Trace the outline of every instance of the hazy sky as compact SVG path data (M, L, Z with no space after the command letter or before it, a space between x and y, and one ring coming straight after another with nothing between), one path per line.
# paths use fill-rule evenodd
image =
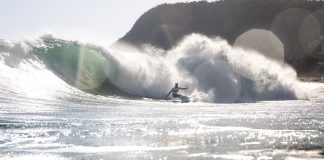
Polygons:
M62 38L77 40L96 42L103 44L112 43L129 31L139 16L149 9L159 4L166 3L173 3L185 0L2 0L0 3L0 39L8 39L15 40L29 38L27 39L33 38L45 33L50 33Z

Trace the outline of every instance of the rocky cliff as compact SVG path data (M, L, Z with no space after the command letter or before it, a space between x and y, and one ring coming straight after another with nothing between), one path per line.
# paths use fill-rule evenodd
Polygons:
M200 33L211 37L215 36L219 36L227 40L229 43L234 44L238 37L252 29L260 29L272 32L282 42L284 50L284 60L292 65L300 72L306 72L312 68L316 63L316 54L319 48L319 36L324 34L324 1L296 0L221 0L223 1L208 2L204 1L187 3L167 4L160 5L151 9L142 15L136 22L132 28L120 41L137 45L148 43L165 49L169 49L173 46L184 36L191 33Z

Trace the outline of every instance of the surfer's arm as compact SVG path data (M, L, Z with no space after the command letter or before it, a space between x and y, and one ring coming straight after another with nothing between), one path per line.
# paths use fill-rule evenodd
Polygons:
M170 92L166 95L166 98L171 94L172 90L171 88Z
M179 89L185 90L189 88L190 87L181 88L180 86Z

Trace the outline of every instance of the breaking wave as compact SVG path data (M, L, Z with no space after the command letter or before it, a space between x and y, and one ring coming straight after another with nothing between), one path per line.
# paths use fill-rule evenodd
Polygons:
M141 50L125 50L117 47L106 49L98 46L53 38L52 36L44 36L34 41L22 41L18 42L0 41L1 77L1 88L18 92L17 86L16 82L27 82L21 86L29 86L43 90L45 87L47 92L55 92L59 93L70 92L94 93L117 96L130 97L145 97L157 99L163 99L176 82L185 87L191 87L182 94L189 95L192 101L221 103L248 102L269 100L306 99L307 95L297 78L296 73L290 66L267 58L256 52L231 47L225 40L218 38L210 38L197 34L193 34L186 37L171 50L165 51L148 46ZM23 87L19 92L39 92L35 90L28 91Z

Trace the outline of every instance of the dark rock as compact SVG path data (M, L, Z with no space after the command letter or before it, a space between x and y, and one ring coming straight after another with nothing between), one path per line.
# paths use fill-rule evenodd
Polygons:
M323 35L324 29L324 1L298 0L225 0L221 1L209 2L204 1L187 3L167 4L160 5L149 10L138 19L130 31L118 41L128 43L139 46L146 43L165 49L170 49L184 36L191 33L200 33L210 37L217 36L224 37L231 45L242 34L251 29L262 29L272 31L281 41L284 45L285 56L284 54L285 61L291 64L299 71L309 70L314 64L315 55L311 54L315 51L319 44L318 39L320 35Z

